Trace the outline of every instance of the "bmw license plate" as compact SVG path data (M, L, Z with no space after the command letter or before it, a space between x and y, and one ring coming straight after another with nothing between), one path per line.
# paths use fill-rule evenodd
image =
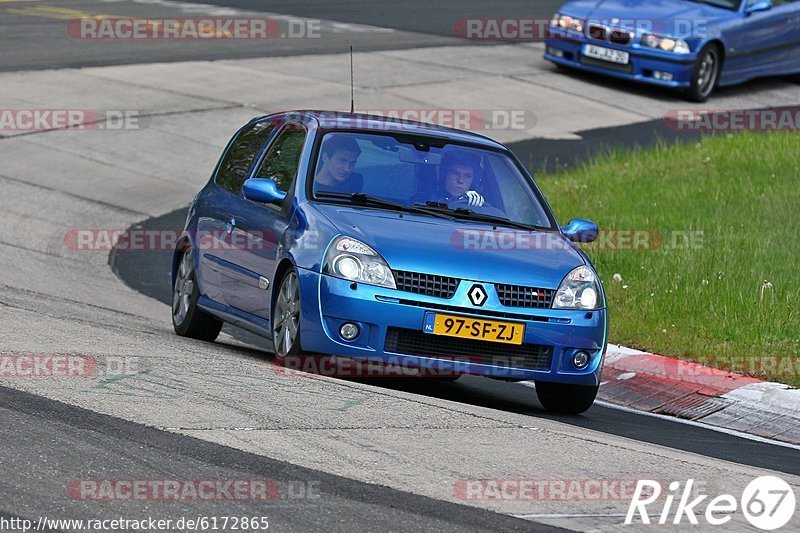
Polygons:
M621 51L589 44L585 44L583 47L582 52L584 56L592 58L606 61L618 64L627 65L629 62L630 56L628 52Z
M424 333L512 344L522 345L525 325L522 323L479 319L461 316L428 312L425 316L425 321L423 329Z

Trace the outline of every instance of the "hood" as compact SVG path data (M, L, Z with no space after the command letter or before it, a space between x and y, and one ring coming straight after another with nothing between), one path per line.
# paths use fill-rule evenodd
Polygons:
M575 267L585 264L581 255L569 241L558 232L531 232L499 227L494 231L491 225L359 207L314 204L337 228L341 233L357 239L372 247L386 260L392 269L455 277L462 279L556 289L566 274Z
M619 25L628 29L643 28L657 34L687 38L691 33L706 32L713 22L718 22L726 16L733 17L738 16L735 11L686 0L577 0L564 4L558 11L571 16L597 21L612 27ZM691 23L686 21L704 21L703 25L692 28ZM619 19L620 23L613 22L614 19Z

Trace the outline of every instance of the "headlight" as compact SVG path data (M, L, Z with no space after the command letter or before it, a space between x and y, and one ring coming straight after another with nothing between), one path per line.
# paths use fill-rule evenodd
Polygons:
M559 28L563 30L572 31L579 33L583 33L585 25L585 21L581 19L557 13L551 18L550 25L553 28Z
M565 277L555 295L552 307L555 309L572 309L591 310L600 308L602 304L600 293L599 283L595 274L589 267L582 266L574 269Z
M687 42L681 39L675 39L663 37L659 37L651 34L644 34L642 40L642 45L651 48L657 48L665 51L669 51L680 54L687 54L691 52L690 48Z
M385 260L369 246L355 239L344 236L338 236L329 247L323 265L323 273L346 280L395 289L396 287L392 272Z

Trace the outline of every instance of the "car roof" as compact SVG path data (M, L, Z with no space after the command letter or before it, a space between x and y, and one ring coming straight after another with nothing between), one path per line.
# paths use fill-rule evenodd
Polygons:
M387 116L382 116L373 114L318 110L294 110L265 116L257 117L254 122L279 116L290 116L295 115L298 120L303 118L314 120L317 128L329 131L333 130L373 132L398 132L436 137L461 142L479 145L494 149L508 150L504 145L487 137L474 133L443 126Z

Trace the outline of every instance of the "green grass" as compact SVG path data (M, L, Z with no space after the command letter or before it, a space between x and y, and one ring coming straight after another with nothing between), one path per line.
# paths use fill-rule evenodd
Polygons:
M605 284L610 312L610 341L642 350L697 361L775 381L800 385L800 174L800 138L796 133L744 134L710 136L695 144L662 145L652 150L611 153L581 167L537 179L562 224L575 216L596 221L601 230L649 230L662 236L661 245L642 250L586 249ZM672 236L701 235L699 246L672 246ZM614 274L620 274L622 282L614 281Z

